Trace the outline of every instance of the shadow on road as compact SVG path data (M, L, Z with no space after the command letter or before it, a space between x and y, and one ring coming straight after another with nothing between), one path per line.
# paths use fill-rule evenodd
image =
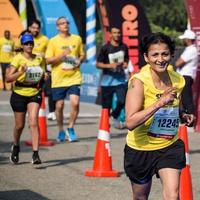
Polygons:
M0 191L0 199L3 200L27 200L27 198L28 196L28 199L35 200L49 200L49 199L41 195L30 190L11 190L9 191Z

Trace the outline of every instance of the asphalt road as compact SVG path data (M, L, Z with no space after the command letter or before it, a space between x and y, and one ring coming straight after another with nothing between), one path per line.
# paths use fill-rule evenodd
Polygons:
M124 172L123 167L123 151L125 140L127 130L118 130L111 127L110 131L111 137L110 141L112 157L112 169L118 171L120 176L116 178L102 178L86 177L84 174L86 170L93 168L94 154L96 145L99 126L99 120L101 107L93 104L81 103L80 112L75 128L79 138L79 142L73 143L66 142L60 143L56 142L57 128L55 121L47 121L47 129L48 141L53 141L55 145L46 147L41 145L40 150L40 155L43 162L41 165L35 167L30 163L32 152L31 147L25 145L25 141L30 140L30 134L27 124L24 130L21 140L20 165L13 165L9 163L10 148L12 143L12 131L14 123L13 115L9 105L9 100L10 92L4 92L0 91L0 200L73 200L132 200L132 194L129 181ZM190 128L188 132L190 155L189 153L190 163L190 170L192 178L193 192L193 200L199 200L200 198L200 141L200 134L195 132ZM149 200L161 199L162 194L160 180L154 177L150 196ZM67 122L69 110L68 102L66 102L65 113L65 126Z

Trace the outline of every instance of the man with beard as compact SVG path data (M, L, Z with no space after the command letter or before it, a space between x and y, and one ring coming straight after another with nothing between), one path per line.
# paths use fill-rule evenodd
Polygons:
M30 33L33 35L34 39L34 43L35 45L33 49L33 53L37 55L39 54L40 56L44 57L45 53L48 43L48 39L44 34L43 36L40 32L41 25L40 21L36 19L37 20L33 20L30 25L29 28ZM49 114L47 115L47 119L51 120L55 120L56 119L55 112L55 103L52 99L51 88L51 77L49 77L49 78L45 83L45 95L48 96L48 100ZM49 71L49 75L51 70L50 64L48 67L47 65L47 71Z

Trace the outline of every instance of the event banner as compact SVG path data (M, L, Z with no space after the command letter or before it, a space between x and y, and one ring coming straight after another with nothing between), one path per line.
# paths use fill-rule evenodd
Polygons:
M36 12L42 22L42 33L49 37L50 38L56 35L58 32L56 28L56 20L61 16L66 16L70 22L70 32L76 34L78 34L78 30L75 22L70 10L64 0L34 0L36 1L32 1L34 6L36 10Z
M200 1L194 0L186 0L186 7L190 23L191 27L191 29L195 32L196 36L196 44L198 49L199 57L200 55L200 17ZM199 63L195 81L194 80L193 88L193 92L196 108L196 117L197 117L195 129L196 129L196 131L200 132L200 60L199 58Z
M12 37L16 42L18 38L18 36L23 29L22 24L21 22L18 14L11 2L7 0L0 0L0 37L3 37L5 29L6 30L10 30Z
M133 66L134 71L137 72L139 69L144 63L143 57L144 56L140 55L138 45L139 47L139 40L145 35L151 32L149 24L146 17L143 9L138 0L114 0L116 1L108 0L97 0L97 5L100 18L102 25L104 36L106 41L109 41L109 27L116 26L121 28L122 32L122 39L124 43L128 46L129 50L129 56Z

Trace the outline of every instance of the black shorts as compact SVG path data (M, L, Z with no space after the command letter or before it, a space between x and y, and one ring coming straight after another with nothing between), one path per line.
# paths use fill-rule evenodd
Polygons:
M127 145L125 146L124 151L124 167L125 171L131 182L139 184L144 184L150 181L151 180L153 175L156 174L158 178L158 171L163 168L167 168L180 169L184 168L186 164L185 152L185 148L184 144L182 140L178 139L176 142L169 146L165 148L157 150L151 151L142 151L131 148Z
M13 111L16 112L26 112L27 110L27 105L32 102L38 103L40 106L42 102L42 98L41 93L40 91L37 95L29 97L23 96L18 94L14 92L11 95L10 99L10 103Z
M101 87L102 91L101 90L102 94L102 98L101 100L103 109L104 108L108 108L108 109L112 108L113 97L114 93L116 93L117 99L117 101L119 104L124 106L125 104L125 100L127 89L127 85L125 84L120 84L122 85L112 86L103 86Z

